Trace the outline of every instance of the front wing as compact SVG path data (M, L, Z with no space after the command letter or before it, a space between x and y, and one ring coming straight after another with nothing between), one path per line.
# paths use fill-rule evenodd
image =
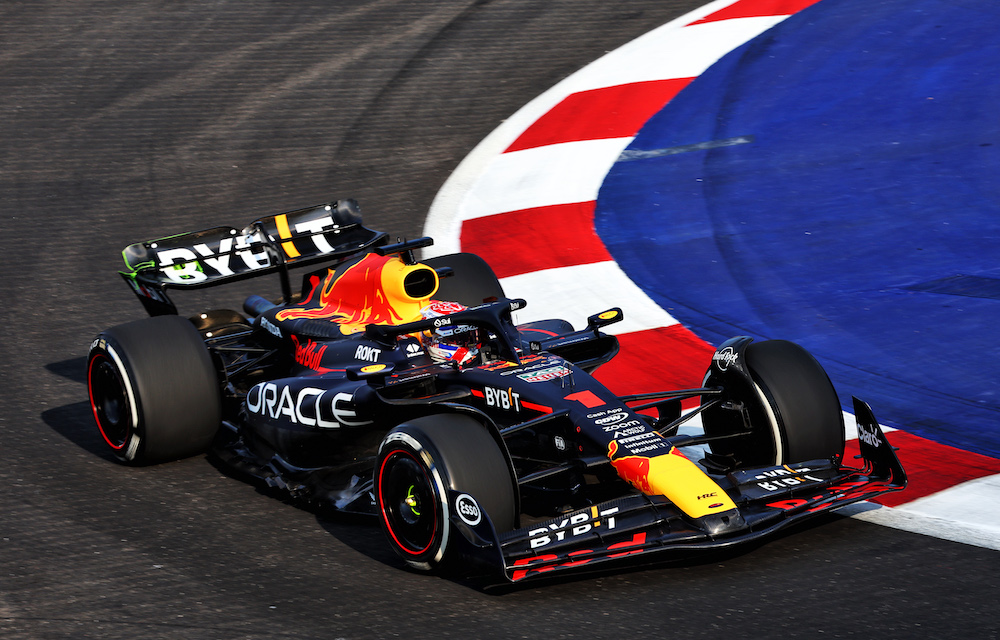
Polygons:
M628 495L497 536L487 517L470 521L456 509L451 522L460 533L469 559L501 566L505 577L512 582L608 563L664 551L721 549L760 539L803 519L906 487L906 474L867 405L855 398L862 468L854 468L820 460L791 465L741 470L716 479L738 506L736 511L711 520L692 520L663 496ZM451 504L469 497L455 491Z

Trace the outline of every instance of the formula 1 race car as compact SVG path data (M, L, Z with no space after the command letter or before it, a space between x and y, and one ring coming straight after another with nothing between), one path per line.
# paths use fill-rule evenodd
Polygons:
M624 318L618 307L594 314L581 329L559 318L518 324L512 318L526 301L507 298L491 268L476 255L461 253L417 261L414 252L433 243L429 237L389 244L387 234L364 227L356 202L345 200L262 218L243 230L221 227L129 245L122 254L128 269L121 273L151 317L113 327L97 335L90 348L87 377L94 418L110 451L126 464L146 464L209 452L231 468L311 502L377 517L391 547L414 569L468 571L479 562L516 581L629 557L635 562L660 550L721 548L760 538L804 518L906 486L906 475L867 405L855 398L861 460L857 468L846 465L843 414L831 381L815 359L794 343L734 337L716 351L700 388L617 396L590 375L619 352L618 340L601 329ZM242 310L209 310L189 318L180 316L167 291L206 287L276 273L283 293L277 302L251 294ZM290 270L312 265L293 292ZM701 421L696 432L680 426ZM664 366L651 356L649 367Z

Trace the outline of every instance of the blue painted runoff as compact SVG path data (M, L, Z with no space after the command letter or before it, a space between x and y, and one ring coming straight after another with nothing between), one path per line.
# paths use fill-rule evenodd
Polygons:
M600 191L596 213L597 232L626 273L661 306L711 344L735 335L795 340L810 350L827 368L847 408L852 394L869 401L880 421L936 441L1000 458L1000 133L1000 4L994 0L823 0L725 56L651 119L611 170Z

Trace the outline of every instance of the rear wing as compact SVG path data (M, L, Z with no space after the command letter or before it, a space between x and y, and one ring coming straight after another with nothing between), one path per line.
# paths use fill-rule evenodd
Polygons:
M122 253L127 270L120 272L150 315L177 314L177 308L167 295L166 289L198 289L272 273L280 274L283 297L287 302L292 295L288 268L309 265L324 261L339 261L386 243L387 234L363 227L357 201L342 200L257 219L241 231L231 227L219 227L131 244Z

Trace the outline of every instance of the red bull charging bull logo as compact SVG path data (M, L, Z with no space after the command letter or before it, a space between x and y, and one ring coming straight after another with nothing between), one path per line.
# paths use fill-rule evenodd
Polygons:
M612 466L621 478L643 493L649 495L652 491L649 480L650 460L644 457L627 455L615 458L619 448L618 441L610 441L608 454Z
M339 324L344 334L361 332L367 324L401 324L421 319L421 309L429 303L430 297L437 289L437 275L431 268L421 264L407 265L396 256L381 256L371 253L338 275L333 269L329 270L315 304L309 295L304 306L282 310L274 316L280 321L295 319L328 319Z

